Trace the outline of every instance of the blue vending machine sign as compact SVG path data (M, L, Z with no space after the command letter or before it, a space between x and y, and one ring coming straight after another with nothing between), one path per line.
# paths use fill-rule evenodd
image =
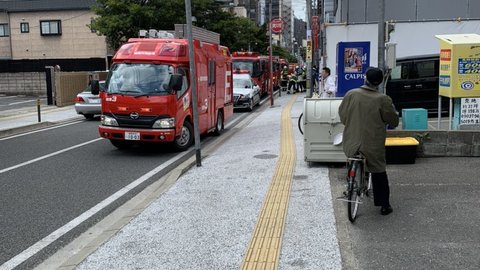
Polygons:
M342 97L350 90L358 87L364 84L364 75L366 70L370 65L370 42L338 42L337 47L337 97Z

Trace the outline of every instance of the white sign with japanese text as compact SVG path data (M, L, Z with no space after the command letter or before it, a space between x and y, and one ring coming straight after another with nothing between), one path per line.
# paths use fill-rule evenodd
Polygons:
M480 125L480 97L473 97L469 98L461 98L460 124L461 125Z

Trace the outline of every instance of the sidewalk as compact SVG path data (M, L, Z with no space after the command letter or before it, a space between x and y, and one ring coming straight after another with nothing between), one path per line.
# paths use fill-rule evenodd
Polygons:
M44 127L64 122L84 119L84 117L76 113L73 105L61 107L42 105L40 109L40 123L38 120L38 112L36 106L25 107L20 109L1 111L0 114L0 137L7 136L16 133Z
M386 168L390 178L391 198L394 211L390 216L381 216L371 201L366 201L355 224L348 223L343 202L335 200L344 188L344 165L315 163L309 168L304 160L303 138L297 127L298 116L303 112L303 94L289 95L283 94L274 100L275 105L257 109L238 125L232 128L236 132L222 134L217 145L207 150L202 150L202 167L191 167L192 161L161 179L131 200L129 207L115 212L59 251L40 265L36 269L180 269L239 269L243 265L258 269L262 265L255 262L277 262L267 265L284 269L480 269L480 235L478 234L480 221L480 184L478 180L480 159L465 157L435 158L417 158L417 164L390 165ZM82 119L71 106L48 110L41 118L54 122L63 120ZM0 117L0 133L14 123L35 123L37 117L34 113L26 117L14 116ZM269 202L276 199L280 202L271 208ZM273 220L286 222L281 227Z
M340 253L336 233L327 167L308 168L303 159L303 138L296 127L298 118L303 109L303 95L283 95L275 100L275 106L257 110L250 114L254 119L247 120L239 130L205 157L205 151L201 167L192 167L148 206L141 210L136 209L136 214L126 213L129 223L123 227L117 223L111 227L104 228L100 238L107 238L106 242L96 239L89 243L81 243L65 248L64 253L40 265L38 269L52 269L63 256L62 269L170 269L239 269L243 263L248 264L245 254L251 246L256 245L251 236L261 237L262 233L254 230L261 222L259 216L268 197L285 197L288 209L284 216L279 213L287 209L277 208L278 213L266 211L274 216L270 220L283 220L286 224L270 223L266 228L274 226L277 230L273 234L283 231L283 239L273 239L267 235L264 240L274 244L266 251L259 248L258 252L267 252L274 257L278 256L278 269L341 269ZM291 184L286 197L268 188L275 180ZM277 258L258 258L251 254L250 261L274 262ZM280 149L286 145L293 146L293 151L286 154ZM286 144L284 135L290 131L292 143ZM291 165L293 174L288 175L281 169ZM292 157L279 166L283 155ZM291 116L282 118L282 112L288 112ZM279 170L280 179L275 179L275 173ZM290 100L291 110L285 110ZM74 249L83 244L81 251ZM93 250L92 254L83 260Z

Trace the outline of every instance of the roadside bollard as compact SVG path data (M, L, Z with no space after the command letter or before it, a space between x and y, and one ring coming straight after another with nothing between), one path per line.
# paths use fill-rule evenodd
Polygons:
M41 118L40 103L40 99L37 99L37 110L38 118L38 122L41 122Z

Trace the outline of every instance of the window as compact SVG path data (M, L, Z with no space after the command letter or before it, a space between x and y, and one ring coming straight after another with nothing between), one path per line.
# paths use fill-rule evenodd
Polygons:
M4 37L9 36L9 31L8 24L0 24L0 37Z
M438 72L436 72L435 67L435 61L433 60L426 60L428 61L415 62L418 75L419 78L423 78L438 77Z
M40 21L41 34L42 36L49 35L61 35L61 21L59 20L51 20L47 21Z
M215 84L215 76L216 72L215 67L215 61L213 60L209 60L208 65L208 85L212 85Z
M29 23L20 23L20 29L21 33L29 33Z
M177 99L178 99L185 94L184 93L188 90L189 85L188 80L188 74L187 68L182 68L182 67L178 69L178 74L183 75L183 80L182 89L179 91L177 91Z

